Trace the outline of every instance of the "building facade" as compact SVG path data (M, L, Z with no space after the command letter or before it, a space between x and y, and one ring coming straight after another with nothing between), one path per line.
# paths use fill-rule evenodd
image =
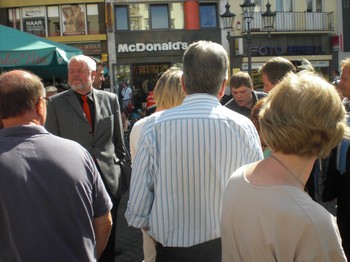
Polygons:
M115 90L117 90L120 82L125 81L134 87L135 97L144 100L145 94L143 87L147 81L148 89L153 88L159 74L163 72L172 66L176 66L182 69L182 56L188 45L195 41L202 40L210 40L216 42L221 43L222 34L220 30L219 11L219 1L213 1L127 1L122 1L118 0L107 3L107 13L111 15L107 19L108 36L109 56L110 67L112 72Z
M107 62L108 58L107 38L105 18L105 3L101 0L93 0L95 1L85 0L72 1L66 0L50 0L46 1L34 0L21 0L17 1L7 0L2 0L0 3L0 24L8 26L57 42L66 44L80 49L85 54Z
M248 65L247 24L242 18L242 11L240 5L245 1L221 0L146 0L142 1L130 0L81 0L72 2L71 0L47 0L44 5L41 0L1 0L0 5L0 23L9 26L79 48L86 54L108 62L111 89L117 91L120 81L126 81L135 88L137 94L145 79L154 84L158 74L173 66L182 67L181 60L184 51L190 43L199 40L211 40L222 44L230 54L230 73L240 70L247 71ZM298 65L302 57L308 59L318 71L328 78L332 69L339 68L340 59L346 55L346 51L350 52L348 45L350 37L342 25L350 18L342 13L349 11L348 4L349 0L340 1L332 0L255 0L254 20L250 24L252 40L251 47L251 63L255 85L259 89L260 81L257 71L260 65L273 56L283 56ZM236 16L231 33L235 38L227 39L225 31L221 29L220 14L224 13L226 3L231 4L231 10ZM262 22L261 13L265 12L268 1L271 5L271 10L276 12L274 28L269 38Z
M350 30L347 29L347 26L350 22L350 0L344 0L340 1L337 1L336 5L337 7L337 13L338 13L336 21L338 30L337 29L336 33L333 38L333 45L334 51L339 53L338 59L338 63L339 63L344 59L350 57Z
M116 89L120 81L127 81L137 90L141 88L143 82L146 78L154 82L158 73L163 71L173 65L181 67L181 59L184 51L191 42L199 40L210 40L222 43L230 54L230 73L241 70L248 71L247 26L242 17L240 4L245 1L227 1L231 6L231 12L235 13L236 17L231 34L237 38L226 39L226 33L221 28L220 14L224 13L226 0L211 1L203 0L165 1L144 1L110 0L106 4L108 8L107 26L108 30L109 61L113 76L113 84ZM252 37L251 52L251 64L253 72L255 87L259 88L261 81L257 72L259 67L270 58L274 56L283 56L298 65L303 57L308 59L320 74L328 78L332 69L338 68L338 53L334 47L332 40L337 31L337 10L335 0L330 1L320 0L269 0L272 11L276 11L275 25L269 36L263 26L261 15L266 9L267 0L255 0L254 18L250 24Z
M253 19L250 24L251 32L251 64L255 87L258 88L262 84L257 71L260 66L269 59L274 56L281 56L291 61L296 65L299 65L302 58L309 60L319 74L321 74L328 79L332 70L338 68L338 53L333 46L332 40L337 31L337 24L335 20L337 17L336 1L312 0L255 0L256 5L253 15ZM231 57L231 69L234 71L242 70L246 71L248 67L247 23L242 17L240 5L244 1L237 2L230 1L231 9L236 15L231 35L238 37L229 39L228 44ZM269 34L265 28L262 19L261 14L267 10L266 5L269 1L271 5L271 10L276 12L274 27Z

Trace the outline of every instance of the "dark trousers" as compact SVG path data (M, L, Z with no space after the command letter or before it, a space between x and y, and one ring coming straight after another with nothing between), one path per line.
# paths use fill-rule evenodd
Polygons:
M116 239L117 216L118 208L121 198L115 198L111 196L110 196L113 203L113 208L112 206L111 212L113 224L111 231L106 247L99 260L99 262L114 262L115 253Z
M157 242L156 247L156 262L221 262L221 238L213 240L185 248L183 247L165 247L161 244Z

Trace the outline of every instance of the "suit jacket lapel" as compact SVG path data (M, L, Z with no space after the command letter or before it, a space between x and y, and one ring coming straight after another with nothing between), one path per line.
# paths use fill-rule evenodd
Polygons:
M71 89L67 92L68 100L68 101L71 107L83 118L87 121L82 108L80 102L76 96L73 90Z
M101 116L100 114L101 110L102 96L101 92L100 92L97 90L93 89L93 95L95 103L95 130L96 130Z

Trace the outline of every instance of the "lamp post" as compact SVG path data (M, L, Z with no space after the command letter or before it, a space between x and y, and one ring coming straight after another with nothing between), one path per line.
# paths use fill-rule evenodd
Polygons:
M245 0L243 4L240 4L242 11L242 18L247 24L247 30L245 36L231 36L231 31L233 28L233 23L235 18L235 14L230 12L230 6L227 0L227 4L225 5L226 11L222 14L220 16L223 25L222 29L226 30L227 34L227 39L229 40L239 38L245 38L247 41L248 70L249 75L252 76L251 50L252 37L251 32L251 22L254 18L254 13L255 3L250 0ZM261 14L263 21L264 27L268 32L268 36L270 39L270 31L273 30L276 13L271 11L271 4L268 2L266 6L267 9L266 12ZM230 50L231 52L231 47Z
M266 12L261 14L263 21L264 28L268 31L268 38L272 37L271 36L270 33L274 28L275 19L276 15L276 12L272 12L271 9L271 4L268 2L266 5Z
M242 9L243 15L243 20L246 21L247 25L247 35L246 40L247 38L248 57L248 72L251 77L252 75L251 54L251 46L252 40L250 24L252 19L253 19L253 14L255 6L255 3L250 1L251 0L247 0L242 4L240 5Z

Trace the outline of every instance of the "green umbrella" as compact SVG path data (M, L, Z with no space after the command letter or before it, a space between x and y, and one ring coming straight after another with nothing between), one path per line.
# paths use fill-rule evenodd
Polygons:
M1 71L6 71L14 69L23 69L31 71L44 79L48 79L67 78L67 63L70 58L75 55L82 54L81 50L67 45L48 40L44 38L9 27L0 25L0 65Z

